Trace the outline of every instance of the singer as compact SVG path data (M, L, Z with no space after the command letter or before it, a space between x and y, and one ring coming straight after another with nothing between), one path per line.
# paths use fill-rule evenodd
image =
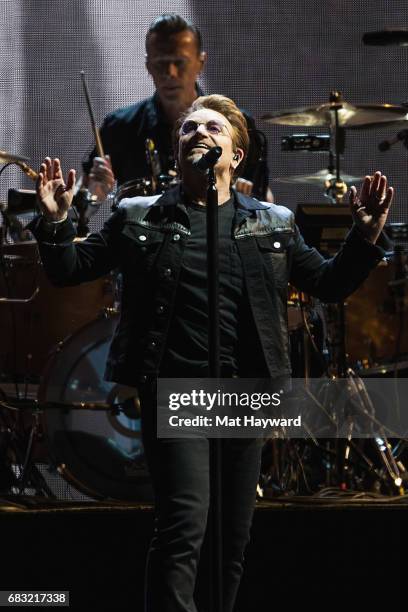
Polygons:
M123 201L101 231L74 243L75 229L67 214L74 194L75 170L70 170L65 183L59 160L46 158L40 169L37 192L42 212L31 224L48 277L57 285L72 285L97 278L118 267L123 275L122 312L113 340L106 370L107 380L138 387L141 401L143 442L155 490L156 526L147 562L145 612L197 612L194 593L198 563L206 526L209 503L209 448L207 439L157 439L155 395L157 377L205 377L208 373L206 245L206 168L200 168L202 157L214 166L219 198L219 257L221 364L222 377L270 377L276 380L290 375L287 321L287 282L327 302L342 300L360 285L384 255L381 234L394 193L380 172L366 178L358 196L354 186L350 193L350 207L355 223L337 256L326 261L317 251L306 246L294 222L294 214L285 207L258 201L230 188L244 163L249 141L245 118L231 99L218 95L198 97L175 125L174 144L181 175L181 184L160 196L130 198ZM261 448L259 439L226 439L222 441L224 612L232 612L243 569L244 551L248 541L259 472Z

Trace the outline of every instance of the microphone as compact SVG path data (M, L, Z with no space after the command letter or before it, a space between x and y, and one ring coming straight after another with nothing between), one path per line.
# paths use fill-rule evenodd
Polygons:
M408 129L404 129L397 133L397 135L392 138L388 140L381 141L378 145L378 149L383 152L389 150L391 146L395 144L400 141L408 141Z
M202 156L199 160L193 163L193 165L201 174L206 174L210 168L214 167L214 166L220 157L222 153L222 148L219 146L215 146L208 151L204 154Z

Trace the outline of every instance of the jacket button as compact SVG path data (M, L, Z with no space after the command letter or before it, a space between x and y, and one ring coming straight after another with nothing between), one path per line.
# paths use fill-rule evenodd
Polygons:
M165 310L165 307L163 305L159 305L158 307L157 305L156 312L158 314L163 314Z
M278 248L277 249L281 247L281 243L277 241L273 243L274 248Z
M162 273L165 278L170 278L172 274L172 269L170 268L165 268Z
M146 235L142 235L144 234L138 236L138 237L140 241L145 242L147 239Z
M179 241L180 239L180 234L174 234L173 239L173 241Z

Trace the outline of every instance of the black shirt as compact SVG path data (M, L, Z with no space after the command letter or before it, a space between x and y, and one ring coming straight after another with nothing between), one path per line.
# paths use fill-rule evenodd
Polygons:
M160 103L157 92L153 96L133 105L116 110L108 115L101 126L100 133L105 153L110 155L114 173L119 185L133 179L150 176L150 171L146 157L145 142L148 138L153 140L159 155L162 173L166 175L174 168L174 155L172 141L172 127L168 122ZM266 143L262 134L257 131L254 120L249 114L243 111L247 122L250 139L250 147L245 165L241 173L242 177L255 183L253 194L260 199L265 199L266 190L268 182L268 169L266 163ZM89 174L96 151L95 149L83 160L83 169L85 173ZM203 95L199 88L198 94Z
M208 304L207 265L206 212L205 206L191 204L187 207L190 223L191 235L185 247L174 313L166 346L166 350L161 369L161 376L176 377L207 375L208 357ZM238 370L237 355L237 332L239 307L243 292L243 274L241 262L232 234L235 214L234 197L218 207L219 241L220 332L221 366L225 372L234 372Z

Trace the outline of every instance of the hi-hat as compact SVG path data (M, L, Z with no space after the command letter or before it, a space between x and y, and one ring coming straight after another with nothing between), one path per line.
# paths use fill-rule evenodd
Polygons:
M339 127L348 128L366 127L379 125L386 123L408 120L408 108L401 106L386 104L352 104L342 101L337 102L329 102L313 106L270 112L262 115L261 119L271 124L314 127L335 127L335 109L337 109Z
M293 175L291 176L274 178L272 181L287 184L301 184L312 185L320 187L327 187L332 181L336 179L336 176L328 171L326 168L313 174L307 175ZM340 181L349 185L361 182L365 177L359 177L346 174L342 174L340 177Z
M0 163L24 163L29 161L29 158L27 157L18 156L10 153L4 150L0 150Z
M368 32L364 34L362 40L365 45L384 46L394 45L395 46L408 46L408 29L404 28L397 29L388 29L380 31L372 32Z

